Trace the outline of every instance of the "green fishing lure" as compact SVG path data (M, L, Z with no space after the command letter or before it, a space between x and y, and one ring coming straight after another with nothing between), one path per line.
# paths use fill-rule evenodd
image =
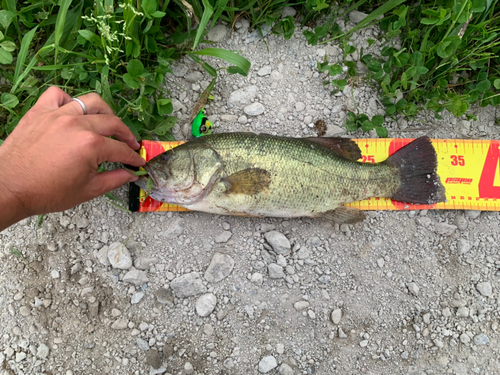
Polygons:
M202 109L194 119L193 118L192 125L192 135L197 138L198 137L205 135L211 134L212 132L212 124L205 115L203 110Z

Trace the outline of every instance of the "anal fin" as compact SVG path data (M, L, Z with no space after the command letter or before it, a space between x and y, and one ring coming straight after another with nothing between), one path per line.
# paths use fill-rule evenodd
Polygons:
M356 208L349 207L341 206L333 210L328 211L318 216L320 216L339 224L352 224L363 221L366 217L364 213L360 210Z

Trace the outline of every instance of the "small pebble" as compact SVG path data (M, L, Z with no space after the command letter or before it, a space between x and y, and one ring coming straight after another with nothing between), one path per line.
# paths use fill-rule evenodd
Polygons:
M476 285L477 290L484 296L491 296L492 294L493 293L491 284L488 282L481 282Z
M131 304L135 304L139 303L142 299L144 297L145 293L141 291L140 291L133 294L131 300Z
M214 310L217 303L217 299L215 295L211 293L209 293L199 297L196 303L196 311L199 316L204 317L210 315L213 311Z
M294 308L298 311L300 311L306 309L310 305L308 301L299 301L294 304Z
M482 333L480 333L474 337L474 343L477 345L485 345L489 343L490 342L489 338L486 334Z
M130 269L132 266L132 259L130 253L123 243L118 242L114 242L109 246L108 255L108 259L112 267L120 269Z
M273 356L270 355L263 357L259 363L258 368L260 373L266 373L277 367L278 364L276 358Z
M265 108L261 103L257 102L255 102L249 105L244 108L244 113L250 116L256 116L260 115L265 112Z
M146 363L148 364L155 369L159 369L161 367L162 363L160 356L157 350L153 349L151 349L147 351L146 356Z
M336 309L332 311L331 315L331 319L334 324L338 325L340 322L342 315L342 310L340 309Z

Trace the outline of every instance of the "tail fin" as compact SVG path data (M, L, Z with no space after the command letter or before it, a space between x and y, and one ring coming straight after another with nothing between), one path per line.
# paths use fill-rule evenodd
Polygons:
M439 175L437 173L437 154L428 137L424 136L416 139L396 152L384 162L390 166L398 170L401 177L401 185L391 198L398 201L409 203L431 204L445 201L446 199L444 186L441 183Z

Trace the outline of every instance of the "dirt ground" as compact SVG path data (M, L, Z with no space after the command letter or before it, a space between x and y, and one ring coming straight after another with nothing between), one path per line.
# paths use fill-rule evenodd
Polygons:
M47 214L40 229L35 230L36 218L27 219L0 233L0 374L176 374L321 374L498 374L500 370L499 318L500 220L499 212L445 211L370 212L363 223L339 226L320 219L262 219L221 216L194 212L129 214L116 208L100 198L63 213ZM342 51L333 44L308 46L300 30L287 42L281 36L267 35L262 41L248 33L248 24L239 21L234 32L220 24L209 35L223 47L237 51L253 63L248 77L221 73L206 111L216 132L251 131L299 137L317 135L313 123L320 118L327 123L327 135L342 135L357 138L376 135L342 130L347 110L357 108L370 116L385 113L375 90L361 80L334 96L315 66L326 54L330 62L341 61ZM414 137L425 135L436 138L498 139L494 108L473 108L477 122L449 116L439 122L429 113L422 113L413 120L387 121L390 137ZM173 132L181 139L191 110L211 77L187 58L175 65L165 81L174 98L175 114L181 119ZM367 39L379 35L375 27L352 36L354 46L377 53L381 46L368 47ZM127 200L126 187L114 193ZM209 60L215 66L225 66L222 61Z

